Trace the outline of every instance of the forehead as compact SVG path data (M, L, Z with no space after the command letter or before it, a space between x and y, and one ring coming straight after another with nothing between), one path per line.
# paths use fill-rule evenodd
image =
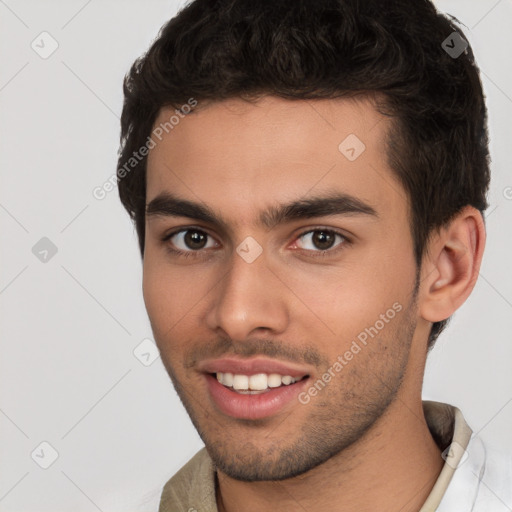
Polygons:
M271 203L284 202L335 191L356 197L378 209L380 205L392 209L395 203L406 203L404 191L389 168L386 155L386 138L392 122L378 112L369 99L301 100L287 100L270 96L251 104L239 98L203 105L174 124L168 123L175 109L161 109L152 131L159 127L167 127L160 136L161 140L153 136L156 146L149 152L147 170L147 203L164 190L189 200L206 203L219 210L231 210L233 222L243 222ZM406 204L395 204L403 210Z

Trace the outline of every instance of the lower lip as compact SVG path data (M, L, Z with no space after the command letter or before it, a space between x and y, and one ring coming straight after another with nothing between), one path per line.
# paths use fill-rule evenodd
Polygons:
M218 408L225 414L234 418L254 420L268 417L277 413L283 409L286 405L298 397L298 394L304 389L309 378L305 378L293 384L287 385L283 385L278 388L271 388L267 392L255 394L240 394L221 384L218 381L214 376L207 374L206 378L210 394Z

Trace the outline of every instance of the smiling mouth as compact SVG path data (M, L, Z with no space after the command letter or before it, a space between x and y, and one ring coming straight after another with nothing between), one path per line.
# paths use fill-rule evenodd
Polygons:
M274 389L292 385L300 381L309 377L309 375L294 377L287 375L282 375L275 373L268 374L264 373L260 373L251 375L239 374L235 374L228 372L218 372L209 374L225 387L235 393L240 394L250 395L267 393Z

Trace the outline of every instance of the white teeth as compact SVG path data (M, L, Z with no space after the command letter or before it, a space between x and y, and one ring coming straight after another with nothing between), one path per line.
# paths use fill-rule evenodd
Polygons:
M263 374L256 374L249 377L249 388L252 390L263 390L267 388L267 375L262 373Z
M273 388L278 387L282 385L281 376L282 375L276 374L269 374L267 380L268 387Z
M233 386L233 383L234 377L232 373L227 373L221 374L223 373L219 374L222 375L222 384L226 386L231 387Z
M247 390L249 387L249 377L246 375L242 375L238 374L233 376L233 388L237 390Z
M284 376L286 377L281 377L281 381L288 386L290 384L295 381L293 378L288 375Z
M282 385L289 385L298 381L301 378L294 378L288 375L284 376L277 374L268 374L262 373L249 376L241 374L237 374L217 372L216 376L218 381L225 386L230 387L238 391L245 391L250 390L259 391L263 391L269 388L276 388Z

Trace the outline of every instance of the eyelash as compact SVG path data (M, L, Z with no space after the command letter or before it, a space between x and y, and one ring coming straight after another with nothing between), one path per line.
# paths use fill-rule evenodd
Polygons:
M345 235L338 231L333 229L319 228L314 228L303 232L298 235L297 240L308 234L318 232L323 232L340 236L343 240L339 244L332 249L320 250L315 251L306 249L305 250L310 256L323 258L324 257L336 255L340 251L344 249L347 244L348 246L351 242ZM184 250L173 248L168 243L166 248L170 253L179 257L189 258L190 257L201 257L204 249L185 251ZM196 231L213 238L212 236L202 229L192 227L176 229L170 233L163 236L162 242L167 242L175 235L183 232L192 231Z

